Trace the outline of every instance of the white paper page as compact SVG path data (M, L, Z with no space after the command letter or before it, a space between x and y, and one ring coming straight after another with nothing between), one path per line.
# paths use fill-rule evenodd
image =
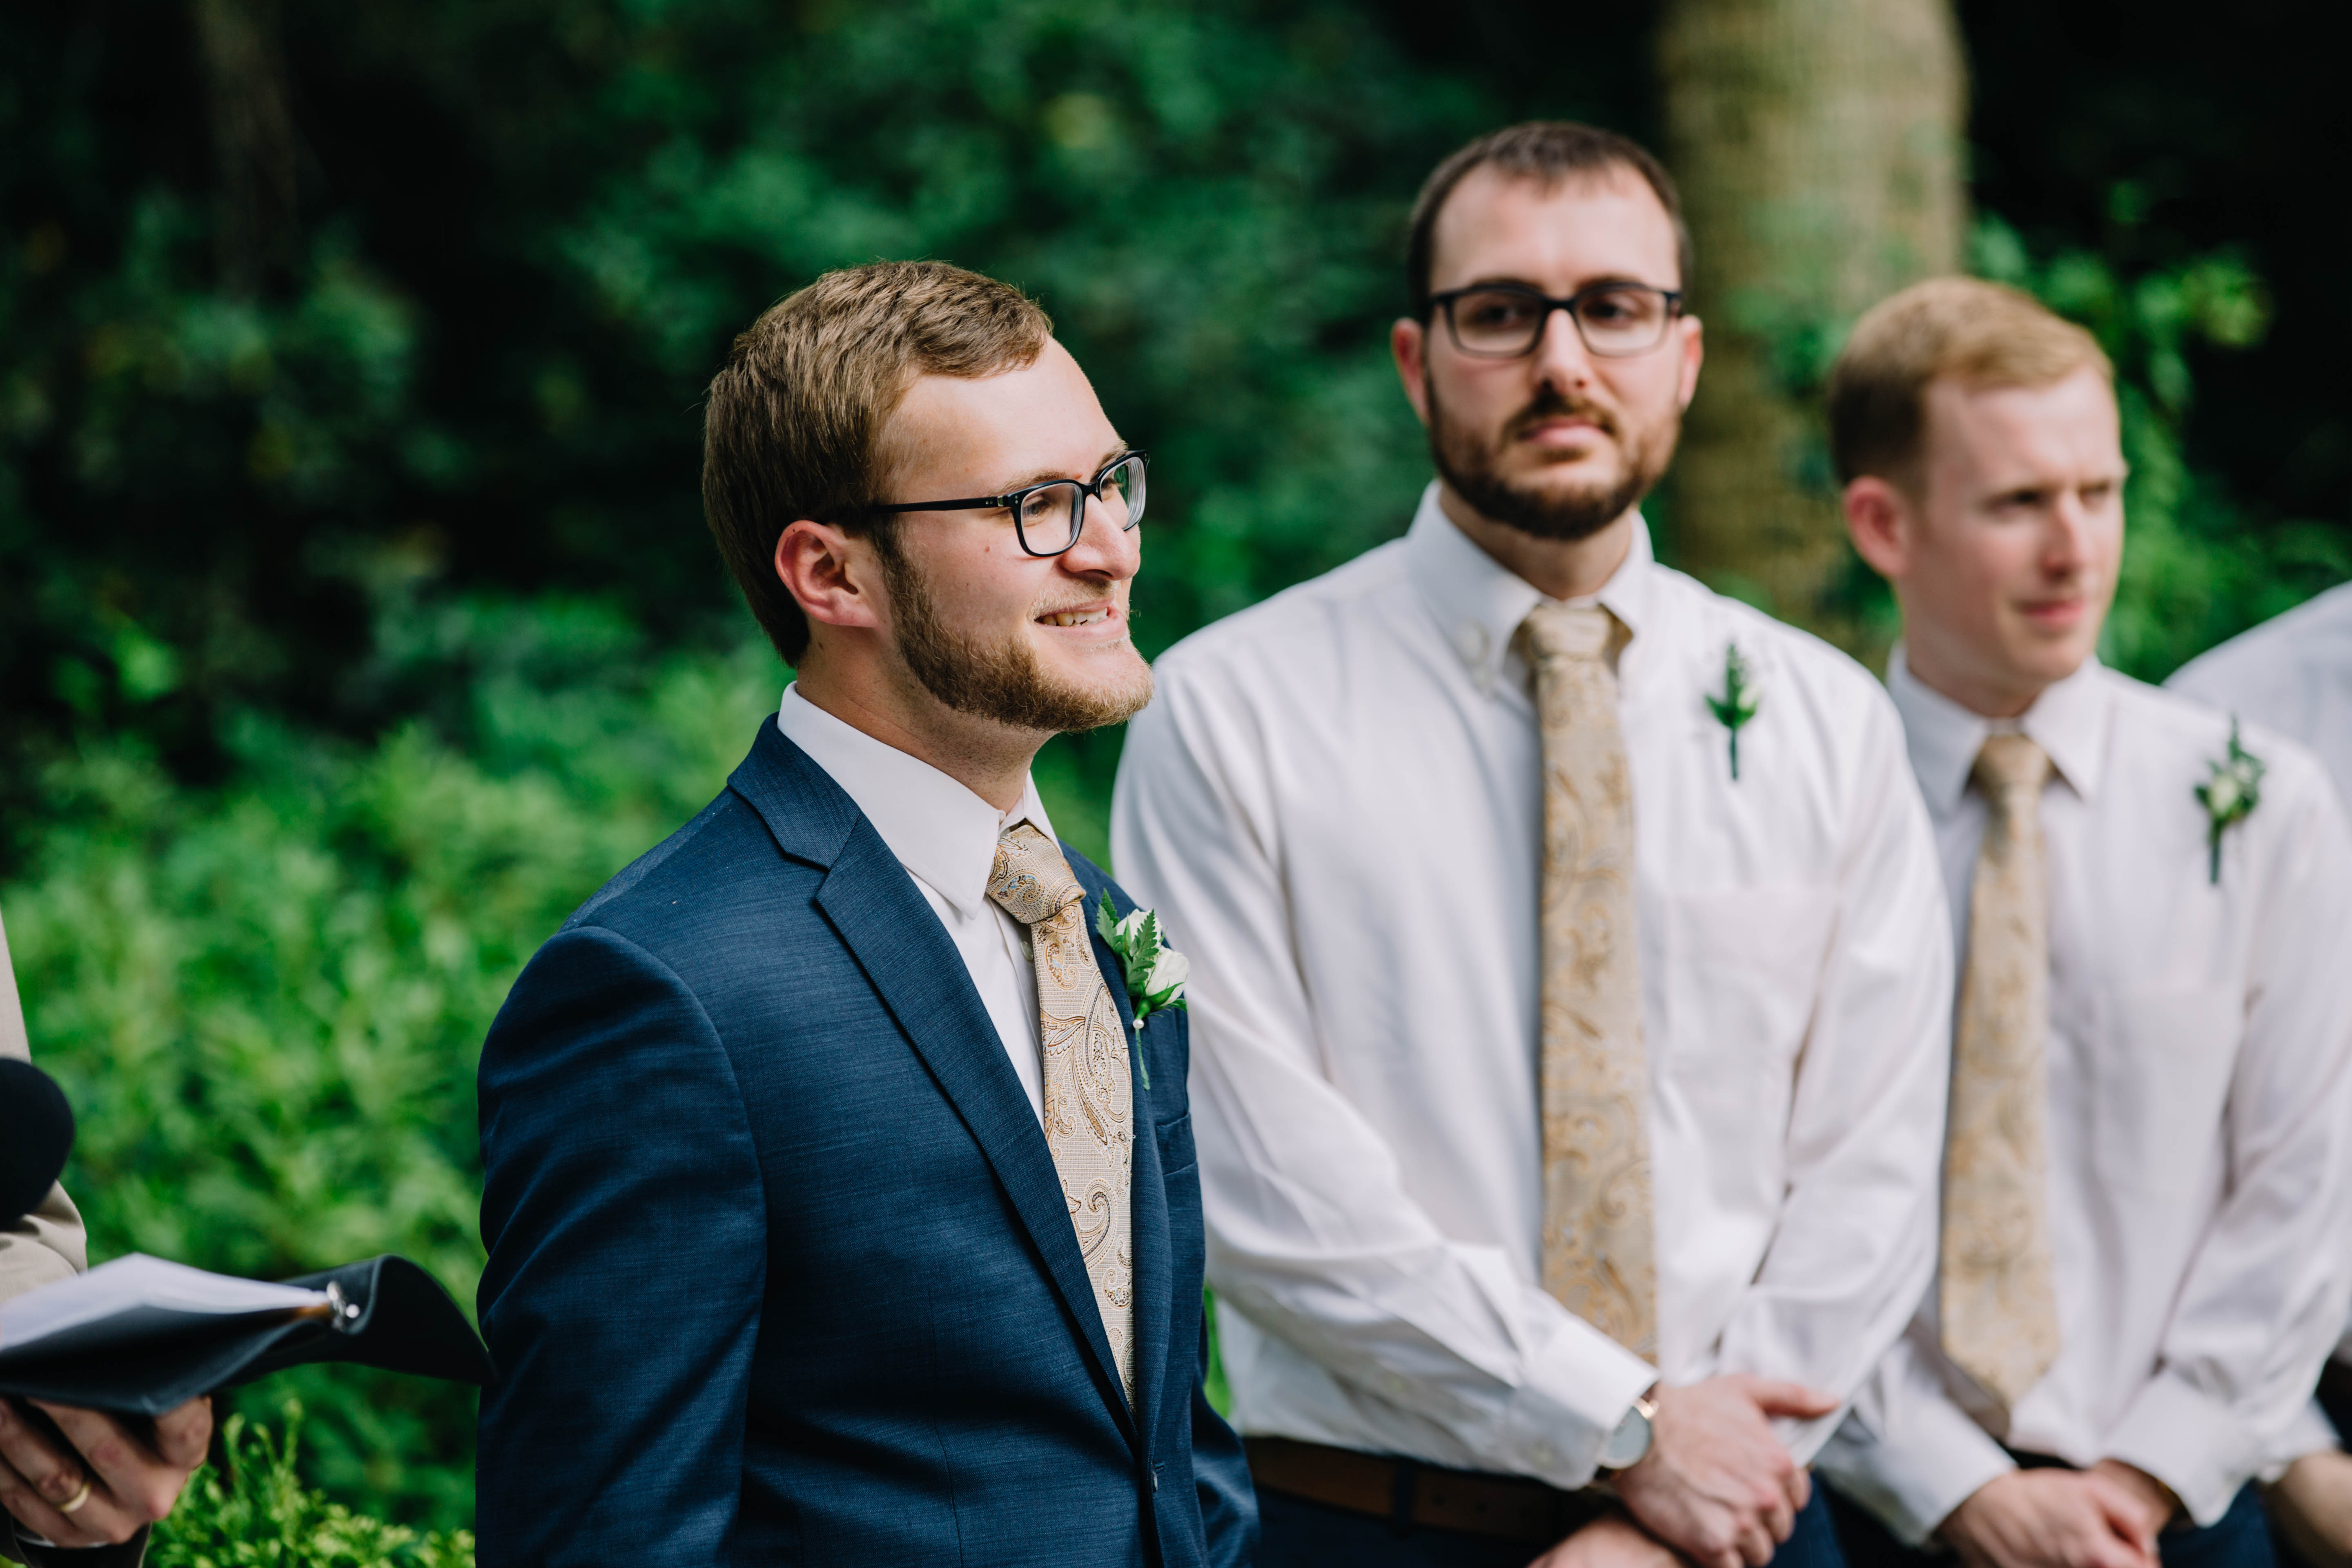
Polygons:
M44 1287L0 1304L0 1352L140 1309L180 1313L224 1316L322 1305L329 1300L323 1291L218 1275L142 1255L131 1255L100 1266L73 1279Z

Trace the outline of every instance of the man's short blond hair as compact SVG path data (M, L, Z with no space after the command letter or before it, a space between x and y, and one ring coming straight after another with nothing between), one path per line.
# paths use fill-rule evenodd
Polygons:
M781 531L800 517L832 523L851 533L885 533L894 521L877 513L881 430L918 375L981 378L1034 364L1052 335L1052 323L1042 308L1006 284L940 261L877 262L828 273L773 306L737 338L708 394L702 489L709 525L753 614L786 662L797 666L811 639L807 619L776 574L772 560Z
M1874 307L1858 322L1831 372L1828 405L1832 460L1841 485L1865 474L1916 489L1925 436L1925 393L1931 381L1948 376L1973 389L2047 386L2088 368L2113 382L2113 365L2092 334L2017 289L1979 279L1956 277L1932 279L1912 286Z

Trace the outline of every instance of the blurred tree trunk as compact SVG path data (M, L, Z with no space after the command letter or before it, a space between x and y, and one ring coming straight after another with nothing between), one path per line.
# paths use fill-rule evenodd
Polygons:
M1684 195L1696 250L1692 304L1706 323L1707 361L1675 471L1670 527L1677 562L1714 584L1854 648L1869 640L1842 593L1848 560L1818 403L1830 355L1859 312L1912 280L1960 268L1967 214L1962 160L1967 73L1950 0L1665 0L1656 43L1668 157Z
M297 188L296 147L279 30L278 0L193 0L192 13L204 66L207 105L214 137L217 182L215 237L221 288L232 295L250 295L282 275L293 262Z

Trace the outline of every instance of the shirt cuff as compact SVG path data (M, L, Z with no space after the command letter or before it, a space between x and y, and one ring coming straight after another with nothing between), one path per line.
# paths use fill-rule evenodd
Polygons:
M1850 1499L1869 1508L1907 1546L1921 1547L1951 1512L1983 1486L2017 1468L2010 1455L1965 1412L1945 1398L1914 1399L1905 1408L1897 1433L1876 1433L1858 1411L1850 1414L1817 1457L1816 1463Z
M2294 1462L2310 1454L2335 1450L2340 1447L2339 1435L2315 1399L2298 1409L2283 1430L2278 1442L2271 1447L2268 1458L2258 1479L2265 1485L2275 1483Z
M2120 1436L2107 1447L2106 1457L2137 1467L2172 1489L2197 1525L2209 1526L2219 1521L2242 1488L2262 1469L2266 1455L2253 1435L2232 1410L2167 1372L2144 1386L2112 1429Z
M1517 1472L1534 1477L1570 1491L1589 1485L1596 1474L1601 1448L1638 1397L1659 1381L1656 1368L1578 1320L1570 1322L1540 1372L1515 1394L1500 1412L1494 1450Z

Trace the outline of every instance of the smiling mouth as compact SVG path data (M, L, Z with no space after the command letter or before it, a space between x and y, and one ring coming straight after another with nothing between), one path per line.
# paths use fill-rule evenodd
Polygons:
M1038 616L1036 619L1040 624L1064 627L1091 625L1109 618L1110 611L1106 607L1094 607L1051 612Z

